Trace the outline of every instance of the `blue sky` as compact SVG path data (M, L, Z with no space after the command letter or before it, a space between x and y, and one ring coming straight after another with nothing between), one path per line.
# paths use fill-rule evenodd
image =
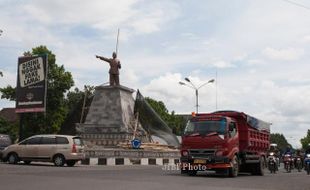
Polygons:
M309 75L310 65L308 61L310 57L310 2L305 0L233 0L195 0L191 1L185 0L92 0L88 1L76 0L0 0L0 27L3 31L0 37L0 69L4 75L0 80L0 87L16 84L17 59L23 52L40 45L45 45L56 54L57 64L64 65L67 71L72 73L76 86L81 88L85 85L99 85L108 81L109 65L95 58L95 54L110 57L115 48L117 29L120 28L119 56L122 66L120 78L121 84L134 89L140 89L142 94L164 102L170 111L181 113L190 113L195 110L195 95L193 90L177 83L188 76L197 86L211 79L216 79L216 83L206 85L199 90L199 109L202 113L217 110L236 110L245 112L266 121L272 122L272 132L283 133L294 146L299 146L298 140L305 135L310 126L310 79ZM0 108L14 106L14 102L0 100ZM295 3L303 5L299 7Z

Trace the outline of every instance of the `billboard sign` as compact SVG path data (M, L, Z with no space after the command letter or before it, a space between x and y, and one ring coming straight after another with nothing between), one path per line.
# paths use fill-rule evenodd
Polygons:
M37 112L45 112L46 108L46 101L47 79L47 72L48 66L47 59L47 55L41 55L37 56L33 56L19 57L18 62L17 82L16 91L16 113Z

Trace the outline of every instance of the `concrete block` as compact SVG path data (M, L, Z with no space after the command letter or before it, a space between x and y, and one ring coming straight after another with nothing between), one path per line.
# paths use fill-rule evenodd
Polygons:
M156 165L163 165L163 158L156 158Z
M107 165L114 166L115 164L115 158L107 158Z
M89 165L98 165L98 158L90 158L89 161Z
M124 158L124 165L133 165L131 162L129 158Z
M149 165L149 163L148 158L141 158L141 165Z

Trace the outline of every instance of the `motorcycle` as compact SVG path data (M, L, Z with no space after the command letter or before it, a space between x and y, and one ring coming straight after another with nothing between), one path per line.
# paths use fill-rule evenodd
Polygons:
M283 159L284 165L284 167L287 172L291 172L293 159L292 160L292 156L289 154L285 154Z
M305 169L308 175L310 174L310 154L307 154L304 161L305 165Z
M272 173L276 173L277 169L278 171L277 165L278 167L277 160L277 159L274 152L270 152L268 155L267 160L268 158L268 168L271 174Z
M300 156L298 156L294 159L296 159L296 166L295 166L299 173L300 171L301 173L302 165L302 161Z

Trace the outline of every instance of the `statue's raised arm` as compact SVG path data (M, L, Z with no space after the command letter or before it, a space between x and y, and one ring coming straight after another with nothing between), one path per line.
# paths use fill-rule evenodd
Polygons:
M96 59L97 58L110 63L111 59L101 56L96 55Z
M117 58L117 54L114 52L113 51L112 58L107 58L100 56L96 55L96 58L100 59L109 63L110 64L110 68L109 72L110 76L110 84L111 86L115 85L119 85L119 70L121 67L120 61Z

